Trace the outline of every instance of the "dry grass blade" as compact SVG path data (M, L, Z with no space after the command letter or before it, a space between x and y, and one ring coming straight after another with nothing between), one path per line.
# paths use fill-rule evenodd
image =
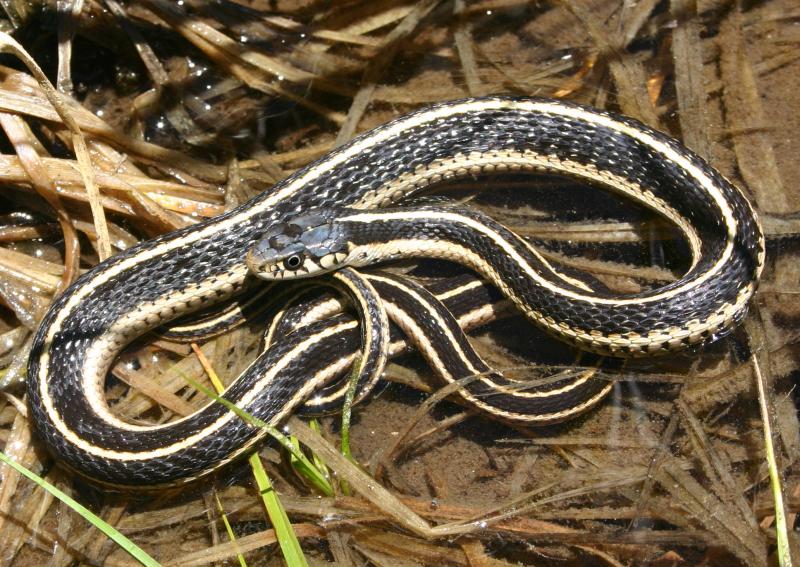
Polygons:
M265 530L265 531L240 537L234 542L227 542L193 553L185 554L179 559L166 563L164 567L197 567L234 557L239 553L245 553L278 543L274 530ZM325 531L315 525L298 523L292 525L299 538L317 538L324 537Z
M675 72L675 82L682 137L687 146L706 159L711 158L710 140L706 107L706 90L705 86L700 28L697 18L697 8L695 0L671 0L670 11L678 23L672 34L672 53Z
M730 473L730 464L722 462L722 458L716 450L707 436L700 422L685 402L679 399L676 404L691 435L691 439L697 446L696 452L706 474L712 480L711 486L721 500L734 503L738 509L740 518L749 524L754 530L757 526L757 521L742 495L743 491L736 483Z
M623 113L636 117L652 127L659 129L660 121L657 113L646 90L647 79L644 68L639 61L623 52L625 46L621 44L621 39L614 34L606 31L597 23L597 19L585 4L583 0L561 0L562 4L577 18L586 29L593 41L599 49L601 54L605 56L617 88L617 98Z
M99 193L94 178L94 173L84 137L78 124L74 119L68 101L54 89L41 69L20 44L7 34L0 32L0 49L11 52L23 62L37 80L49 102L72 133L72 142L89 199L98 236L99 251L101 260L111 256L111 249L105 215L102 207L99 202Z
M192 172L193 175L212 182L222 182L225 178L224 169L192 158L185 153L163 147L124 135L98 117L82 107L71 107L72 117L80 130L92 135L93 140L104 140L111 144L124 150L146 162L168 164L183 171L186 178L192 178L184 172ZM26 115L57 123L63 122L60 114L50 105L46 95L31 77L9 68L0 66L0 110L12 113Z
M161 17L168 21L171 25L210 57L223 65L235 76L252 88L271 94L277 94L308 108L336 123L342 123L342 115L280 86L283 81L291 83L309 83L316 80L316 86L335 91L339 90L335 84L326 82L314 74L295 67L252 48L246 47L210 26L188 15L169 3L162 0L147 0L147 4ZM270 81L263 79L264 75L270 76Z
M729 134L732 138L738 167L742 177L764 211L778 213L785 213L791 210L781 176L778 169L773 148L769 138L764 130L769 128L753 69L748 57L738 3L723 24L721 31L725 36L728 47L720 53L720 67L725 86L723 92L723 100L726 112L726 125Z
M55 211L64 237L65 245L65 268L61 275L61 281L53 293L60 294L77 278L80 248L75 229L70 217L64 208L56 189L54 181L43 166L37 151L38 144L20 117L0 112L0 125L13 145L24 170L36 190L50 205Z
M13 388L0 397L0 445L111 520L166 565L234 564L238 547L249 564L278 564L278 546L245 470L235 464L190 490L125 497L93 489L54 468L47 455L34 450L21 389L33 333L54 294L109 253L124 250L148 238L224 213L275 184L359 132L426 104L470 95L506 94L562 97L624 113L674 133L723 172L744 181L755 197L768 238L768 267L760 287L758 368L739 356L742 332L696 353L628 363L607 373L616 384L609 400L577 420L536 430L510 426L438 401L461 385L440 391L419 407L432 381L428 367L411 358L389 366L386 377L399 383L358 408L351 428L353 455L360 463L391 462L391 469L376 481L326 443L294 421L288 426L312 447L313 457L350 484L355 495L319 498L283 452L264 446L259 453L302 541L309 564L410 566L609 565L758 565L787 559L800 506L800 432L793 390L798 368L798 218L791 180L799 176L795 152L800 124L797 11L791 0L718 4L684 0L564 0L534 3L524 0L337 2L76 1L38 2L0 0L0 27L19 43L3 45L14 68L0 66L0 128L6 142L0 160L0 386ZM446 186L448 194L469 196L492 186L472 202L541 248L548 262L593 274L615 293L635 293L674 282L686 261L681 236L670 224L562 179L483 175ZM0 564L133 564L65 507L4 468L0 473ZM161 424L190 415L209 401L185 381L209 382L187 347L145 336L129 345L113 369L104 393L115 416L137 424ZM594 364L525 325L507 309L474 340L475 347L494 368L543 368L576 373ZM200 348L229 385L258 352L262 322L253 322ZM213 493L218 492L237 544L226 543ZM327 439L336 437L338 418L321 419ZM753 372L761 372L763 410L759 414ZM782 481L785 500L770 493L770 475ZM32 59L58 84L60 95L43 79ZM437 272L428 264L411 268L428 277Z
M683 470L676 459L670 457L655 473L656 480L674 499L676 504L684 508L691 516L695 522L702 526L710 533L716 534L718 541L747 565L757 566L766 566L766 542L761 534L751 529L740 517L739 512L728 503L723 501L700 485L696 480Z
M58 91L66 95L71 96L73 92L73 86L71 70L72 62L72 46L76 28L76 24L80 17L84 4L84 0L76 0L72 2L57 2L59 17L58 40L58 62L57 81Z
M457 19L457 26L454 32L454 40L464 74L468 92L472 97L481 94L481 84L475 59L474 50L469 22L463 16L466 7L464 0L455 0L453 10L454 15Z
M289 427L293 436L313 451L331 468L335 471L339 479L348 482L353 489L396 520L407 529L424 537L430 537L432 532L430 525L400 502L394 496L345 457L340 452L298 419L294 417L289 420Z
M635 527L642 516L643 511L647 508L647 504L652 495L653 486L655 482L654 470L658 470L669 456L669 446L676 432L679 423L678 414L673 414L661 435L658 445L650 460L646 477L636 500L636 505L630 525L631 528Z
M642 29L648 22L654 10L658 4L658 0L647 0L640 2L623 2L622 10L618 20L619 22L619 29L618 33L621 38L619 43L624 47L628 47L636 38Z
M150 398L157 404L182 416L190 415L196 411L196 407L183 399L167 390L150 378L141 376L139 372L128 370L123 363L117 367L114 372L115 376L139 392Z
M11 565L25 542L23 536L26 524L32 520L34 516L40 517L43 513L40 500L42 493L32 495L30 485L20 484L21 475L6 464L1 464L0 469L0 477L2 481L0 488L0 551L0 563L7 565ZM4 452L15 461L30 469L38 470L40 466L31 443L32 438L26 415L22 413L17 413L13 422L9 439L6 443ZM29 497L24 499L24 510L14 510L15 497L20 498L18 492Z
M335 145L341 145L350 139L356 131L357 126L371 99L374 91L381 76L400 48L401 41L409 36L421 22L438 4L440 0L423 0L417 3L414 7L392 31L384 38L378 55L369 63L362 76L360 88L353 98L347 117L336 137Z

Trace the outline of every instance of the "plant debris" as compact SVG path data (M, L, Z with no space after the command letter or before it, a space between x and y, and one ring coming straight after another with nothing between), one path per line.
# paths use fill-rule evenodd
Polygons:
M682 140L748 193L762 216L768 244L767 268L751 315L743 329L703 350L660 359L608 364L549 339L513 313L473 334L474 347L497 369L533 380L586 371L615 384L610 398L580 419L540 429L508 426L452 401L428 368L412 355L388 366L386 393L355 408L351 442L357 465L338 453L339 418L323 417L319 433L293 417L286 429L348 492L323 497L292 467L290 454L267 443L259 453L310 565L710 565L787 565L800 554L795 528L800 507L800 428L794 391L800 372L798 287L800 143L800 13L791 1L737 2L566 0L533 3L522 0L362 0L80 1L36 2L0 1L0 181L4 189L0 201L0 449L81 501L166 566L229 564L240 553L250 565L283 565L276 540L245 463L234 463L200 484L139 495L108 493L63 470L36 444L22 390L31 338L49 303L86 269L136 243L223 213L349 139L406 111L440 100L497 93L563 98L627 114ZM470 199L561 263L590 273L613 289L630 294L672 280L685 268L684 248L670 226L624 201L564 179L512 177L451 183L447 190ZM53 497L0 465L0 565L74 564L131 565L133 560ZM189 414L208 402L188 381L211 387L201 365L189 348L149 336L123 352L106 387L109 402L120 419L158 424ZM241 328L199 347L225 383L231 382L257 353L261 329ZM237 540L228 540L223 514ZM490 181L497 191L476 192Z

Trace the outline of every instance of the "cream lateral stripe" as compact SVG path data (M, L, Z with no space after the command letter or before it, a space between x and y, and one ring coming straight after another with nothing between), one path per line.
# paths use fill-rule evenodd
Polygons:
M508 244L506 240L490 228L467 217L456 213L440 211L433 213L422 210L396 212L360 213L343 217L339 220L348 222L369 224L384 221L423 220L438 221L444 219L462 224L475 232L479 232L490 239L519 265L531 279L550 291L576 300L609 305L649 303L677 295L706 281L723 267L728 260L732 250L732 241L728 240L721 256L715 263L712 269L676 288L664 293L630 299L618 298L610 299L580 294L557 286L545 279L535 270ZM387 249L401 249L409 245L402 240L387 241L381 245ZM413 241L414 246L420 246L420 241ZM446 257L452 254L446 254L444 250L441 256ZM452 242L446 245L452 247ZM495 280L499 279L495 273Z
M275 340L275 334L278 328L283 322L289 310L296 304L300 297L309 292L313 286L309 285L302 285L293 293L287 298L283 305L275 314L273 318L270 322L264 335L264 339L266 347L272 345ZM300 327L296 326L293 330Z
M444 333L452 351L456 352L464 365L475 375L483 373L482 369L476 368L460 347L448 324L437 319L440 328ZM398 325L405 329L416 329L416 333L411 331L410 336L424 336L424 334L416 323L405 311L394 306L391 302L387 300L386 307L388 312L392 305L392 317ZM419 349L428 352L428 359L444 379L452 382L454 379L439 356L438 352L430 347L427 341L417 345ZM420 305L429 305L426 299L422 297L414 290L400 284L392 279L375 276L374 279L399 289L412 297ZM496 386L488 375L479 379L490 387ZM427 311L429 316L435 317L435 311L429 307Z
M307 325L317 322L343 312L347 301L336 297L312 304L292 326L292 331ZM271 323L265 336L266 344L270 345L274 340L274 335L280 325L283 321L286 315L287 309L291 303L295 303L300 294L296 294L287 304L287 308L280 309Z
M124 331L135 328L135 324L170 309L198 298L208 280L188 287L167 299L151 303L142 303L118 320L108 331L93 342L87 349L81 373L83 390L86 394L87 401L93 412L101 419L112 426L131 431L141 431L167 426L140 426L123 421L113 415L105 398L103 387L106 375L115 357L131 339L125 335ZM219 283L217 289L230 289L231 294L233 284L245 274L235 270L224 279L220 277L215 278ZM45 402L46 406L53 414L57 413L52 403L52 399L48 398ZM187 418L180 418L177 422L182 421Z
M546 414L522 414L505 410L494 405L488 404L478 398L467 392L459 391L459 395L461 395L471 403L493 415L515 421L525 421L529 423L545 424L559 421L567 419L572 416L578 415L591 408L601 401L610 391L613 387L613 383L609 383L606 387L602 388L597 394L583 401L579 404L572 406L560 411Z
M420 336L424 336L421 330L416 324L413 318L402 309L396 307L391 302L387 302L387 310L391 312L392 319L409 335ZM428 345L426 341L417 346L427 353L426 358L431 365L435 367L436 372L446 380L450 382L454 381L454 377L450 373L446 366L442 361L437 352ZM463 352L458 350L459 355L472 374L476 375L481 372L473 366L469 360L463 357ZM451 345L455 345L450 338ZM449 329L447 333L449 336Z
M251 296L244 303L229 305L214 316L194 323L189 322L183 325L177 325L169 328L169 332L178 334L193 333L198 332L215 327L227 320L231 319L235 320L244 319L244 311L251 307L257 300L261 299L267 292L272 290L273 285L266 285Z
M643 205L667 218L683 233L689 244L692 257L690 269L699 261L700 239L696 231L673 207L647 189L611 172L599 169L592 164L588 165L570 160L561 159L554 155L546 155L534 151L492 150L485 152L473 152L469 154L459 154L419 166L415 172L405 174L366 195L354 208L379 208L397 201L408 193L442 179L447 179L451 173L469 171L476 174L505 168L514 171L523 170L565 174L573 177L594 181ZM532 248L546 267L555 272L547 260L542 257Z
M456 338L451 331L449 324L436 316L435 306L431 305L429 301L412 288L404 285L395 279L375 276L374 279L393 287L412 297L419 306L425 308L429 316L436 318L439 328L445 332L450 349L457 354L462 361L470 370L474 374L480 374L482 370L474 366L465 352L459 346ZM572 390L581 385L594 376L595 372L586 372L562 388L542 391L528 391L518 388L511 388L496 383L489 374L479 379L487 386L506 395L528 399L537 399L557 396ZM402 320L408 314L391 302L386 301L387 310L391 309L392 318L397 317ZM414 323L415 332L412 336L424 336L422 330ZM434 349L430 349L424 344L417 347L436 355ZM447 381L453 381L452 376L447 371L442 371L443 376L448 375L452 377ZM444 367L437 353L436 358L440 367ZM489 364L484 363L489 369Z
M484 284L479 280L475 280L457 288L451 290L442 294L437 294L436 296L439 300L443 302L464 292L471 289L482 286ZM367 278L379 277L375 275L368 275Z
M602 336L583 329L556 325L539 311L529 311L525 303L518 298L514 300L515 305L540 325L565 338L590 348L594 345L611 352L615 352L621 348L637 349L628 354L652 352L654 345L660 349L665 345L674 341L680 342L684 337L698 336L701 331L714 328L719 324L731 319L734 314L742 310L755 290L751 284L740 290L735 302L724 306L725 310L723 315L712 314L707 320L694 323L682 328L659 329L646 335L632 334ZM395 253L420 255L423 251L433 251L436 257L461 261L484 274L509 297L514 297L513 292L488 263L479 255L454 243L443 244L432 240L399 240L372 246L377 249L386 248L386 252L378 253L377 257L388 257Z
M344 357L335 361L323 369L310 379L305 381L303 387L299 389L293 399L298 399L306 396L317 388L332 376L344 371L350 363L348 358ZM191 482L235 460L249 451L253 446L261 441L268 433L265 429L259 428L254 436L246 443L222 461L215 463L208 469L186 478L180 480L180 484ZM275 425L290 415L294 408L294 404L287 404L269 421L269 425Z
M386 349L390 348L388 319L382 303L375 289L366 277L351 269L334 271L330 276L337 281L325 284L341 291L347 290L351 297L356 298L364 315L361 319L365 327L361 334L365 342L362 348L361 365L358 371L359 376L363 375L367 361L366 354L374 349L372 330L376 328L381 335L380 344ZM294 329L298 329L304 326L342 312L344 308L342 299L332 298L314 304L295 322ZM384 349L375 360L373 369L368 379L353 402L358 403L366 397L379 381L387 360L388 352ZM304 405L312 408L316 405L332 403L332 401L342 397L350 385L346 383L327 396L316 395ZM287 303L287 307L281 310L270 326L265 343L271 344L277 328L285 317L288 306L294 304L303 291L293 296ZM376 300L376 308L380 310L378 317L382 320L377 327L373 325L369 297L364 295L357 282ZM348 356L346 360L355 360L355 356Z
M455 318L459 325L465 332L497 318L497 310L495 305L487 304L470 311ZM484 285L479 279L468 283L441 294L434 294L440 301L444 301L469 290ZM346 383L326 396L314 396L311 400L311 406L328 404L333 400L342 396L348 387ZM396 356L408 348L409 340L401 339L389 343L389 356ZM368 280L392 281L375 274L362 274ZM394 322L394 314L397 310L394 306L386 305L387 313ZM350 365L355 359L356 355L352 355L347 358Z
M383 303L370 281L353 269L347 268L334 272L332 277L349 290L352 297L356 298L363 313L360 318L363 326L362 336L364 341L358 372L359 379L364 372L368 361L369 354L376 348L380 349L374 363L374 367L366 382L354 399L354 403L358 403L368 395L378 382L387 362L389 341L389 325L388 316ZM373 322L370 306L374 302L378 315L377 329ZM373 339L373 333L376 329L380 333L377 346ZM359 286L363 286L365 293Z
M283 321L289 309L297 302L300 297L309 291L308 286L301 286L298 290L289 297L284 304L275 314L268 326L264 336L265 347L268 347L276 341L274 336L277 331L277 329Z
M232 419L240 419L234 412L226 412L213 423L176 443L162 447L152 451L134 452L125 452L103 449L85 441L73 431L62 421L61 416L54 412L50 415L55 425L63 436L72 444L82 450L98 457L124 461L153 459L168 456L193 445L204 438L214 434L221 427ZM299 356L301 352L330 335L357 327L357 321L349 321L332 327L314 335L299 343L264 374L244 396L235 402L238 407L245 408L272 382L277 374L286 367L289 362ZM149 426L138 430L156 430L176 425L187 418L182 419L166 424ZM203 407L207 407L212 403L217 403L213 401Z
M214 327L231 318L243 317L240 305L231 305L214 317L193 323L188 323L184 325L179 325L171 327L168 331L178 333L193 333Z
M736 224L731 211L718 189L709 177L668 145L639 130L605 116L580 109L542 101L515 101L504 99L487 99L440 107L419 113L363 138L333 155L327 160L312 168L258 204L218 223L213 223L204 229L163 243L145 252L132 256L114 264L97 274L91 285L87 284L75 292L61 309L48 330L40 366L39 387L42 398L48 401L50 397L47 378L49 356L47 352L57 330L61 328L63 321L80 303L91 290L142 261L210 237L223 226L234 226L248 222L250 218L286 199L305 185L355 156L387 139L436 119L475 111L511 109L566 116L591 124L597 124L622 133L645 144L678 165L699 182L713 198L722 211L730 236L735 232Z
M522 414L505 410L485 402L464 388L458 389L458 394L475 406L482 409L491 415L497 416L511 420L545 423L560 420L582 412L598 403L612 388L614 384L610 384L596 395L575 406L570 407L562 411L548 414ZM387 301L387 310L391 310L393 320L410 334L422 335L422 331L417 325L415 320L402 309L396 309ZM452 383L457 380L449 373L435 351L423 344L418 347L428 352L426 358L435 366L438 373L447 381ZM470 363L469 367L473 372L476 377L480 374Z
M296 330L300 328L322 320L343 312L348 301L346 298L332 297L319 301L315 301L309 305L293 325L291 330ZM296 305L300 297L314 288L314 284L310 283L304 285L288 298L281 309L277 311L264 336L266 345L270 345L275 341L274 336L280 326L283 322L289 309ZM356 294L359 293L347 279L338 277L338 272L333 272L331 275L339 280ZM331 285L334 289L336 286Z
M571 391L582 385L595 376L596 372L592 371L587 371L582 373L564 386L558 389L536 390L534 385L528 384L526 386L524 381L515 381L516 386L511 387L499 385L490 380L489 383L496 392L513 397L527 399L537 399L558 397Z
M653 148L659 154L666 157L669 162L676 164L700 184L712 198L722 214L728 233L728 240L732 241L737 229L737 222L727 201L717 185L708 175L694 164L683 154L675 150L668 144L655 138L646 132L604 115L590 113L580 108L558 106L551 103L544 103L543 112L567 116L591 123L597 124L621 133L642 143L646 146Z
M679 153L666 144L639 130L605 116L580 109L541 101L516 101L501 99L488 99L441 107L420 113L357 141L310 170L267 198L257 206L244 210L220 223L213 223L205 229L164 243L144 253L130 257L98 274L95 285L100 285L120 272L144 260L208 237L219 230L219 224L235 226L244 222L288 197L298 189L368 148L374 146L387 139L436 119L482 110L516 109L571 117L590 124L597 124L622 133L645 144L679 165L701 184L714 199L725 217L729 232L736 227L735 220L725 200L711 179ZM89 285L74 294L61 311L53 326L59 329L61 321L88 292Z
M333 298L315 306L315 308L307 311L297 322L295 328L299 328L322 320L344 311L347 301L339 298Z

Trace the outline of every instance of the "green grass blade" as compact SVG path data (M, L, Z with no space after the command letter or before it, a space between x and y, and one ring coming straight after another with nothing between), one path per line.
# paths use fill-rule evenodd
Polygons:
M350 425L352 413L352 407L361 370L361 358L357 358L354 363L350 374L348 378L348 386L343 404L342 415L341 448L342 452L349 460L353 461L350 446Z
M325 475L315 467L305 455L293 445L290 439L276 428L259 419L187 376L183 376L184 380L203 394L224 406L248 423L264 430L292 454L298 461L297 466L315 487L326 496L333 496L333 490Z
M281 549L284 559L289 567L307 567L306 560L288 517L263 467L261 460L257 454L252 454L249 459L259 491L261 495Z
M311 451L311 458L314 466L324 474L327 479L331 478L330 470L328 469L327 465L315 452ZM317 419L311 419L308 424L312 430L321 435L321 428ZM299 441L294 436L292 439L299 445Z
M16 471L52 494L97 528L143 565L150 567L161 567L158 562L112 526L56 487L47 481L16 462L0 450L0 460L11 467Z
M237 552L236 554L241 567L248 567L245 559L241 552L240 552L236 543L236 537L231 525L224 510L217 494L215 492L214 496L219 513L220 512L222 520L227 532L229 539L236 548Z
M273 426L240 408L216 393L186 376L185 380L196 389L215 401L223 405L248 423L264 430L287 450L297 459L297 466L315 487L326 496L333 496L333 490L328 480L298 448L294 446L289 438Z
M786 514L784 506L780 475L774 449L772 428L770 418L770 414L764 381L757 357L752 358L756 380L760 409L762 417L765 449L771 488L775 510L775 523L778 563L780 567L791 567L792 563L787 524Z
M350 428L353 404L360 374L362 370L361 365L362 358L357 358L354 363L350 374L348 378L348 385L342 410L341 450L342 454L349 460L355 464L357 464L351 453L350 440ZM339 484L343 495L351 495L352 492L349 485L346 481L341 480Z
M272 485L257 453L253 453L249 458L249 462L266 510L271 522L284 559L288 567L308 567L306 560L288 517ZM208 375L216 392L203 387L186 376L183 377L197 389L214 399L241 417L246 414L250 419L259 422L260 427L270 430L268 425L245 412L220 396L224 390L224 386L210 363L200 349L193 343L192 348ZM238 553L240 562L244 566L244 558ZM233 539L233 532L229 527L229 534ZM223 513L223 518L227 526L227 520Z

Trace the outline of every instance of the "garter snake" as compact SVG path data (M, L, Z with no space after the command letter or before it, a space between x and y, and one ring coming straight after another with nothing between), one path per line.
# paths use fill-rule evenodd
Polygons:
M708 164L671 139L631 119L567 103L547 100L492 97L442 103L406 115L364 134L299 171L261 195L223 215L137 245L91 269L53 303L34 338L28 370L28 395L32 420L53 455L91 477L118 484L153 484L195 477L236 456L258 435L215 403L184 419L158 426L133 425L114 416L105 399L103 383L114 358L126 345L157 325L239 295L251 279L245 260L246 253L275 223L308 210L344 207L365 210L389 207L439 181L485 173L529 171L572 176L612 190L650 208L673 223L684 234L692 252L691 282L716 281L721 274L733 281L710 289L727 291L713 296L712 327L724 331L743 315L764 263L764 242L756 217L746 198ZM225 398L270 423L279 421L318 385L304 379L326 370L322 360L308 353L325 346L329 337L345 332L344 322L320 322L307 327L302 339L277 342L225 391ZM574 326L543 312L542 324L551 331L571 327L562 333L596 350L641 350L637 335L597 326L593 319ZM696 321L671 321L654 329L643 350L678 347L695 339ZM552 292L561 302L581 293L579 281L572 290L556 275ZM685 278L658 291L661 295L677 297L687 291ZM639 314L638 301L626 302L624 314ZM686 301L709 301L692 293Z

